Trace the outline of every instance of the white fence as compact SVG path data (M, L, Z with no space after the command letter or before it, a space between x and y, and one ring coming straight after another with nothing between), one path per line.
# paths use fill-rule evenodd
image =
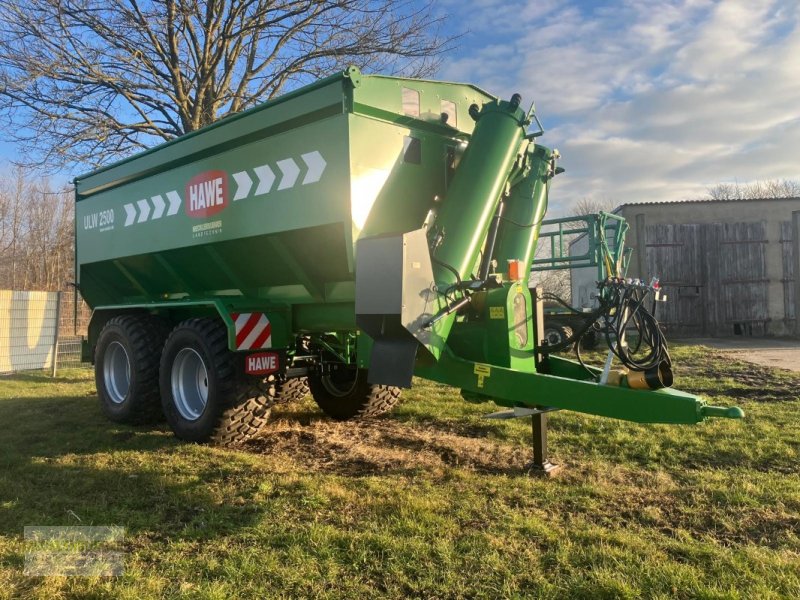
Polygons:
M51 369L54 376L57 363L59 323L61 292L28 292L0 290L0 373L39 369Z

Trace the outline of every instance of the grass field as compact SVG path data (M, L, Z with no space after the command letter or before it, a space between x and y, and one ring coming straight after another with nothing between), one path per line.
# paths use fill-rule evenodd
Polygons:
M236 451L178 443L165 427L126 427L109 423L100 416L90 371L64 371L55 381L39 373L0 378L0 597L17 598L337 598L408 597L427 598L799 598L800 589L800 376L741 363L704 348L675 348L678 387L711 396L716 404L739 404L748 414L744 421L711 420L696 426L643 426L568 413L551 415L551 453L566 469L552 480L527 477L529 420L499 422L482 419L494 406L466 404L453 390L420 382L391 416L366 424L335 424L322 417L310 399L282 410L263 437ZM22 573L25 552L24 525L118 525L124 527L125 576L115 578L26 577Z

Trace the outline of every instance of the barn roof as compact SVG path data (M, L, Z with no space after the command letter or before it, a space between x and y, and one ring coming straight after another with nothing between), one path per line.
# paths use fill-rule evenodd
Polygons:
M698 203L702 204L717 203L757 202L786 201L795 201L800 202L800 197L778 197L776 198L728 199L689 199L669 201L637 202L631 202L619 205L610 212L613 214L619 214L621 210L627 207L666 205L679 204L681 205ZM570 247L588 234L583 233L571 240L567 245Z
M654 205L686 204L693 203L725 203L748 202L760 202L783 201L791 200L796 201L800 201L800 197L780 197L776 198L760 198L742 199L738 198L734 199L689 199L669 201L657 201L631 202L620 205L613 210L614 214L623 208L631 206Z

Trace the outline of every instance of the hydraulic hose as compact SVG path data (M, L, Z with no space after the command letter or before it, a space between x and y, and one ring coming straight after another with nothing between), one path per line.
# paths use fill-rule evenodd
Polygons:
M671 361L666 340L655 316L656 302L653 287L631 284L622 279L613 278L600 283L600 304L596 310L587 314L584 323L576 329L572 336L558 344L552 345L545 344L542 349L543 354L551 354L567 348L574 343L578 346L582 337L593 327L598 320L602 323L600 329L604 334L609 347L624 366L633 371L646 371L657 368L664 363L671 366ZM637 334L637 341L633 347L619 341L624 339L630 328ZM549 296L564 306L569 306L566 302L555 296ZM653 301L648 309L648 300Z

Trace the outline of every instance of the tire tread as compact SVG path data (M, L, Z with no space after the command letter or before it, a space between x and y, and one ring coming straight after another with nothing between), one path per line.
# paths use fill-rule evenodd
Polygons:
M361 370L360 374L363 378L347 396L337 397L329 393L323 384L319 376L309 377L309 385L311 393L321 410L334 419L341 421L356 419L368 419L377 417L390 411L399 403L401 396L400 388L392 386L369 384L366 380L366 371Z
M127 339L133 354L131 367L134 369L133 378L137 392L136 397L131 399L130 407L125 417L109 414L102 397L98 394L104 414L115 421L131 424L141 424L159 421L163 416L161 409L159 385L159 370L161 350L168 333L168 327L160 318L149 315L128 314L114 317L107 322L100 335L100 339L110 326L119 328ZM100 378L97 374L96 381L100 387Z
M175 328L171 335L180 329L189 329L206 342L212 364L207 367L216 369L219 396L222 405L214 426L207 439L200 440L223 446L234 446L242 443L257 435L268 421L271 405L268 386L260 380L246 376L238 363L240 357L228 349L227 340L227 330L224 324L217 319L207 318L193 318L184 321Z

